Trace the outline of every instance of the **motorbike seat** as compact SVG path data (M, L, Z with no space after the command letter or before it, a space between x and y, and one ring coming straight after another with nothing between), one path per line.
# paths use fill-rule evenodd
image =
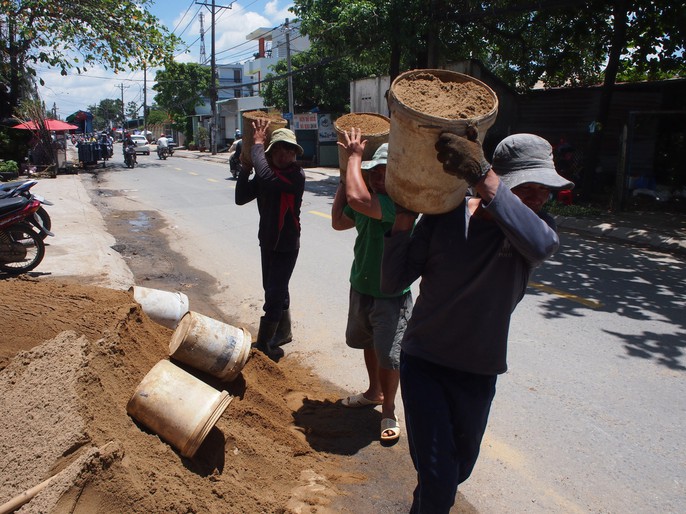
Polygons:
M6 198L0 199L0 214L4 214L23 208L30 200L24 197L14 197L10 198Z

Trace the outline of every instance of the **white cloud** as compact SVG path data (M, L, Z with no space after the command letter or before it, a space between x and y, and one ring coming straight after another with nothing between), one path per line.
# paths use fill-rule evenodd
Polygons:
M42 67L38 71L38 77L45 81L45 86L39 86L39 93L49 109L56 103L58 110L58 115L63 118L78 110L86 110L89 105L97 105L103 98L121 98L121 84L124 84L124 105L134 100L138 105L143 103L143 71L116 74L101 67L94 67L79 75L75 71L63 78L58 71ZM246 35L261 27L272 27L282 24L286 18L293 19L293 14L287 10L293 2L267 1L266 3L245 1L245 8L242 3L235 2L230 10L217 10L215 48L217 62L227 64L249 60L258 49L256 41L246 41ZM176 53L175 59L179 62L198 62L200 57L200 23L197 15L183 34L183 38L189 46L188 51ZM205 15L204 25L205 33L205 51L208 61L211 55L211 27L209 11L204 7ZM175 18L170 30L178 26L177 33L182 31L191 20L190 16L197 12L192 9L182 21L185 8ZM147 70L147 104L152 104L155 93L151 88L154 84L155 70ZM247 9L261 9L262 13Z

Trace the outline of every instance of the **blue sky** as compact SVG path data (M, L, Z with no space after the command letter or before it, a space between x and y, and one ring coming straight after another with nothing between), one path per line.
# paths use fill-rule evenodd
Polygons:
M101 67L95 67L80 75L74 72L62 78L57 70L41 66L37 70L38 77L47 82L44 87L39 87L39 92L49 110L56 104L58 117L63 118L80 109L85 110L89 105L97 104L104 98L121 98L123 85L124 103L135 102L142 106L143 98L143 72L128 72L115 75ZM291 0L244 0L232 3L231 9L216 9L216 63L235 63L250 59L257 50L257 42L248 42L245 38L247 34L260 27L275 27L294 17L287 9L294 4ZM204 13L205 43L206 57L210 59L211 47L210 10L192 0L155 0L147 7L166 27L184 40L186 46L177 52L176 59L181 62L200 62L200 27L199 14ZM154 70L149 70L147 76L147 104L151 104L155 94L153 90ZM214 0L217 7L231 5L230 1ZM211 6L211 0L204 1Z

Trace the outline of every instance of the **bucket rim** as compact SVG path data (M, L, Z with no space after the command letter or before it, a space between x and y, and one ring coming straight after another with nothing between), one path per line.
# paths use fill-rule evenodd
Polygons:
M477 122L477 124L483 120L486 120L493 116L496 116L499 108L499 101L497 95L493 89L481 80L466 74L450 70L442 69L412 69L404 72L397 76L392 82L389 88L389 105L391 100L414 114L425 118L429 120L434 120L443 124L453 122ZM447 74L464 79L460 82L473 82L483 87L490 95L494 102L493 108L488 112L479 116L468 118L445 118L428 114L417 110L400 101L394 93L394 87L401 81L412 75L418 74L423 73L438 75L443 74Z
M347 116L354 115L362 115L374 117L381 118L389 123L388 130L380 132L368 133L362 133L363 136L368 137L375 137L388 135L390 132L390 127L391 119L383 114L370 112L351 112L340 116L334 120L333 126L337 133L342 133L345 131L339 128L338 124L338 120Z
M275 113L271 113L259 110L260 109L255 109L255 110L243 112L242 111L241 116L252 120L260 118L266 118L273 122L282 122L287 123L288 121L279 114ZM261 112L266 116L249 116L257 112Z
M180 319L170 339L169 346L169 356L172 357L177 351L188 335L191 325L191 318L195 313L194 311L188 310Z
M196 428L189 438L187 442L180 451L183 457L192 458L213 427L214 427L234 397L230 395L226 390L218 391L218 396L212 406L208 409L210 412L206 417Z

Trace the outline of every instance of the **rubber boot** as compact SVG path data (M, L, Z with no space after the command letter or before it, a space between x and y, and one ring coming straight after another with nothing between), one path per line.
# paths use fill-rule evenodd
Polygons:
M266 355L271 359L276 361L283 355L283 351L279 349L274 349L270 346L270 342L273 338L278 327L278 322L275 322L267 320L261 316L257 339L255 343L252 344L252 347L260 351Z
M273 338L269 344L273 347L277 347L291 342L293 338L292 336L291 323L290 311L287 309L283 311L282 316L275 334Z

